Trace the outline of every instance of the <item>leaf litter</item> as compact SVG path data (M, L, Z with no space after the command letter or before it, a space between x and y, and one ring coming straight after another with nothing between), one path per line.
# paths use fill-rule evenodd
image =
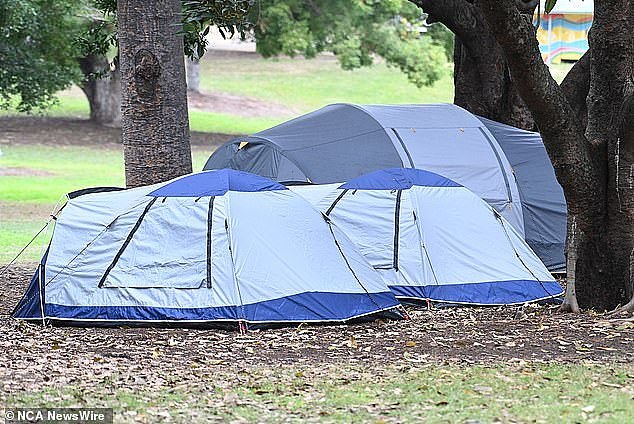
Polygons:
M33 267L18 265L0 278L0 401L15 394L66 386L88 393L98 391L169 389L175 391L185 388L193 392L244 386L263 396L276 392L276 379L289 378L292 382L282 387L301 392L311 385L310 375L328 373L343 367L360 367L374 379L381 379L385 368L397 366L421 368L441 364L465 365L505 363L519 365L536 362L579 363L629 363L634 354L634 328L617 320L611 321L598 314L556 314L556 306L527 305L521 308L521 319L517 319L519 307L457 308L434 309L407 307L411 321L378 321L358 325L316 326L301 325L291 328L251 331L244 335L229 331L168 328L94 328L48 327L16 321L9 315L25 290ZM496 394L492 386L473 386L473 393L488 396ZM339 385L349 384L361 375L336 376ZM250 400L228 398L221 401L240 405ZM281 369L294 369L288 378L276 372ZM621 386L613 383L600 383L615 390ZM586 405L582 413L592 414L590 406ZM446 400L438 400L435 405L444 405ZM507 377L499 375L500 381L505 382Z

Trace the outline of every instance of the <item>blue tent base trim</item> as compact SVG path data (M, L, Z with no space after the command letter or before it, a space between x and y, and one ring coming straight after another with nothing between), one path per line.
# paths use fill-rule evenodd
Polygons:
M555 281L542 282L527 280L514 280L508 281L438 285L412 286L389 286L395 296L401 300L424 302L428 300L432 302L486 306L495 306L521 304L529 302L535 302L559 297L563 295L563 288Z
M234 327L236 323L245 322L249 327L285 325L303 323L341 323L382 318L399 319L403 317L398 309L400 305L391 292L371 293L341 293L309 292L247 305L204 308L169 308L138 306L69 306L54 304L46 304L46 319L53 322L87 326L156 325L177 325L187 324L204 327ZM22 318L35 318L23 316Z
M44 285L40 283L40 277L44 272L46 262L49 250L49 248L47 248L34 274L24 295L19 302L12 313L12 317L30 319L36 318L42 321L42 310L41 299L45 297L44 294L45 290Z
M318 321L281 321L253 322L238 320L191 321L185 320L163 321L150 320L136 321L114 320L85 320L63 319L48 316L44 321L48 325L59 327L104 328L172 328L177 329L184 328L188 329L238 331L245 330L260 330L284 328L298 326L304 324L315 326L325 326L369 323L379 320L401 320L405 318L401 308L391 308L386 310L378 311L344 320ZM34 324L42 324L43 319L19 319Z

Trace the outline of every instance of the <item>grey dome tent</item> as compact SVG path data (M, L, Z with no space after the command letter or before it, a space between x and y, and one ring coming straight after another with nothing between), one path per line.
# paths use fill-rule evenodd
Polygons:
M297 182L320 184L341 183L369 172L395 167L422 168L445 176L468 188L492 206L521 233L550 271L563 271L566 218L566 205L563 191L557 181L539 134L522 130L479 117L457 106L448 104L414 105L372 105L334 104L265 130L229 141L214 152L205 165L204 170L230 168L255 173L284 183Z

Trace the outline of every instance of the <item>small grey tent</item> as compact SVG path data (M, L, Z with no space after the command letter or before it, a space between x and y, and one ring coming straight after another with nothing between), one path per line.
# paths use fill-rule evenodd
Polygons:
M449 104L415 105L371 105L333 104L261 132L229 141L212 154L205 166L204 170L228 168L251 172L282 182L301 182L323 184L344 182L369 172L394 167L422 168L445 176L468 188L490 204L516 228L551 271L563 270L566 220L566 205L563 192L557 181L539 134L522 130L479 117L457 106Z

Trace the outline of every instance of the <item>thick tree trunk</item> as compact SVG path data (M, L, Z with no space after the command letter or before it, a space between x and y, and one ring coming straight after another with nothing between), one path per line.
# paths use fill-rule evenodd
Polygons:
M199 59L192 59L186 58L186 65L187 87L188 91L191 91L196 93L200 93L200 74L199 70L200 66L200 62Z
M461 42L459 37L455 37L454 58L454 103L478 115L510 125L529 130L535 130L534 122L530 112L516 90L508 70L508 66L500 48L485 24L477 30L481 34L470 43L472 47L468 47Z
M602 229L608 238L612 257L610 262L611 270L608 284L600 288L604 291L612 290L612 308L617 303L626 303L632 296L634 277L632 273L632 254L634 250L634 32L634 0L603 0L595 3L593 27L589 37L589 42L592 53L590 63L590 83L587 103L588 117L586 131L586 136L596 148L606 155L603 163L607 170L607 188L606 193L607 225Z
M127 185L131 187L161 182L191 172L192 168L186 90L183 40L180 34L181 0L118 0L118 27L122 96L122 129Z
M110 70L109 60L106 57L97 55L89 55L79 60L80 67L84 75L84 79L80 86L89 101L90 111L90 120L97 124L117 127L121 127L121 97L120 74L118 69Z
M570 224L567 250L568 264L574 286L567 293L565 307L572 310L576 300L581 307L605 310L627 302L632 292L632 254L634 246L634 36L631 30L634 26L634 2L630 0L606 0L595 3L595 16L590 38L589 84L585 83L584 67L589 66L585 58L579 65L579 75L570 78L581 78L579 83L557 85L540 56L534 28L522 18L512 0L478 0L476 4L481 8L498 42L503 49L519 93L529 107L540 130L559 181L563 186L568 205ZM587 98L587 109L573 104L575 98ZM579 118L585 112L587 119Z
M430 0L410 0L428 14L428 22L440 21L455 33L454 62L454 84L455 90L454 103L476 114L494 120L525 129L534 130L534 122L530 112L516 90L503 53L480 10L465 0L449 0L441 2ZM535 5L527 5L526 13L532 13Z

